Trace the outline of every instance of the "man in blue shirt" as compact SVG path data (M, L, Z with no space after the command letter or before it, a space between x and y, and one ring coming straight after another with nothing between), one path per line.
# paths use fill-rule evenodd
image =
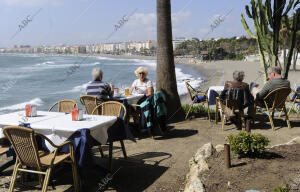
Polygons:
M113 97L114 87L114 85L110 84L107 83L102 81L103 73L101 69L97 68L96 68L92 70L93 81L89 83L86 89L87 95L95 96L99 99L108 99Z

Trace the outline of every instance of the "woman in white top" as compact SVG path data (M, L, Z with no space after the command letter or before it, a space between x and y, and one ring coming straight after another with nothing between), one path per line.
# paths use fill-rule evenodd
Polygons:
M140 79L136 79L133 83L130 89L130 94L134 93L132 92L134 91L139 94L144 94L147 96L153 95L154 91L152 82L148 79L147 78L148 73L148 69L144 67L139 67L135 72L136 76Z

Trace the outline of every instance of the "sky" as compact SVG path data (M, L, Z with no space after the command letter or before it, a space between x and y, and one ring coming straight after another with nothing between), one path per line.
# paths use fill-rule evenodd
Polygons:
M10 47L14 45L59 45L92 44L127 41L156 40L156 0L0 0L0 47ZM173 37L185 37L190 38L195 37L200 39L226 37L241 36L246 34L241 23L241 13L245 13L245 5L249 4L250 0L171 0ZM212 31L210 26L216 19L223 15L227 15ZM126 15L129 21L126 21L115 31L115 25ZM29 18L26 25L21 22ZM251 27L252 22L248 20Z

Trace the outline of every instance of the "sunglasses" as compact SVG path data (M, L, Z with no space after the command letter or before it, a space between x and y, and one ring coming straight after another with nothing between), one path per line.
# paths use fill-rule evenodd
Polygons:
M146 74L144 72L140 72L139 74Z

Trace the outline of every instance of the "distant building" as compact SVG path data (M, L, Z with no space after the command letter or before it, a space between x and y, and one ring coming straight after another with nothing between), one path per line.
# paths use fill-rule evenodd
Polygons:
M177 46L183 42L189 40L187 38L183 37L176 37L175 40L174 38L172 42L173 46L173 50L175 50Z

